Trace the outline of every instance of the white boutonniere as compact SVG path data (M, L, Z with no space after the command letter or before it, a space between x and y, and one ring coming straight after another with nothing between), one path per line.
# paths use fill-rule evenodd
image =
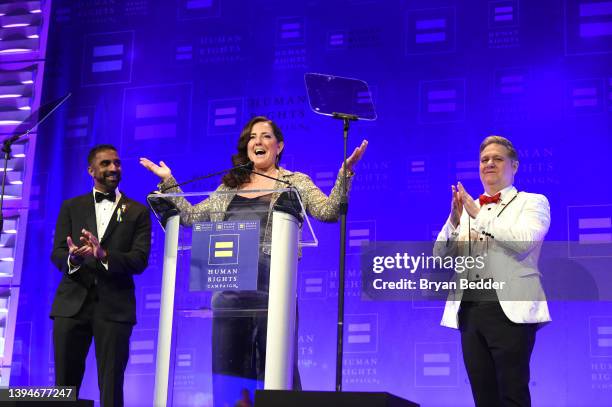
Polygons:
M118 223L122 222L123 218L124 213L125 214L127 207L127 205L126 204L122 204L121 206L117 208L117 217L116 219Z

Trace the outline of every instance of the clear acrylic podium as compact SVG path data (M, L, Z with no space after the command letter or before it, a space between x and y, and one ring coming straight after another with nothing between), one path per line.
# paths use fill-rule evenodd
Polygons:
M226 310L231 314L250 313L254 311L267 312L267 327L264 388L271 390L288 390L292 389L295 349L297 266L302 247L316 247L318 242L298 193L294 188L270 190L239 190L240 196L248 198L261 197L259 206L250 205L250 200L241 199L232 201L237 191L223 191L180 193L156 193L148 196L147 200L155 215L165 231L163 267L156 363L154 407L165 406L170 403L168 399L173 338L178 338L173 333L173 321L176 315L203 316L209 318L212 314L223 315ZM257 291L240 291L232 289L212 294L192 289L202 286L202 279L206 279L191 260L192 252L198 256L200 251L210 249L199 242L192 246L192 228L205 222L219 222L228 220L239 222L259 222L261 237L256 244L246 247L241 246L240 250L258 250L259 258ZM191 341L202 347L211 346L212 338ZM269 278L265 275L267 263L262 267L261 258L269 259ZM228 305L225 298L248 298ZM202 333L184 331L180 335L197 335Z

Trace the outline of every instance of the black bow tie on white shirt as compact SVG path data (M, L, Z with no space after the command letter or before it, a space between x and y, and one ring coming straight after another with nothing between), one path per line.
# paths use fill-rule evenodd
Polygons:
M99 203L106 199L114 203L116 199L116 193L113 191L107 194L106 194L96 191L95 194L95 199L96 203Z

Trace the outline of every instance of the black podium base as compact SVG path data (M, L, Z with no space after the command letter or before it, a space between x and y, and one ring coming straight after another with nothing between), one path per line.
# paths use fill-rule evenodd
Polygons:
M255 394L255 407L324 407L419 407L419 405L413 402L405 400L386 392L347 392L303 391L265 390L257 390Z

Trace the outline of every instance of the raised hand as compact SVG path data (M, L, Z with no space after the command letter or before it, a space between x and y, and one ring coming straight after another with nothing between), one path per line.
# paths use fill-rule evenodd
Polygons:
M368 140L363 140L360 146L355 148L353 152L350 157L348 157L346 162L349 173L353 171L354 168L357 163L362 157L366 150L368 144Z
M455 186L451 184L452 194L451 211L450 220L452 224L455 228L459 225L461 217L463 210L463 205L461 196Z
M170 168L166 166L166 164L161 160L158 165L148 159L142 156L139 161L141 165L159 177L163 181L165 181L171 177L171 172Z
M463 203L463 206L471 218L476 218L480 210L480 209L476 204L471 196L465 189L461 183L459 182L457 186L460 195Z

